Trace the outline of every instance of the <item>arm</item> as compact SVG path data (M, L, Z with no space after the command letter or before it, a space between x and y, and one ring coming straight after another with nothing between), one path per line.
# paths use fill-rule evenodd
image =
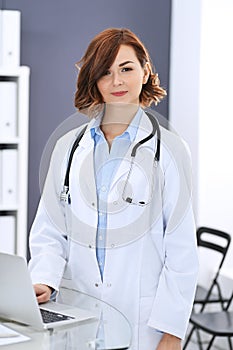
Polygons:
M30 233L29 240L29 244L31 256L31 260L29 262L29 268L33 284L46 285L56 290L58 290L64 271L68 254L68 244L66 234L64 211L59 199L62 180L62 165L67 147L60 148L58 143L55 147L50 163L49 169L40 202ZM40 294L36 286L36 295Z
M37 297L37 300L39 304L42 303L49 301L52 292L52 288L48 287L47 285L41 284L36 284L32 287L34 287L34 290Z
M29 243L31 258L29 262L29 268L33 284L41 284L49 286L58 291L64 271L68 254L68 244L66 236L56 225L47 211L42 199L39 205L35 219L30 232Z
M181 339L170 334L165 333L159 343L156 349L157 350L181 350Z
M166 157L168 161L164 174L163 209L164 227L164 261L152 310L149 320L148 325L167 334L163 337L158 349L162 350L164 345L168 340L169 335L182 339L184 338L193 304L197 279L198 267L198 261L196 243L196 230L192 208L191 189L191 163L189 155L182 141L176 137L170 140ZM177 344L174 338L169 337L169 342L172 338L172 343Z

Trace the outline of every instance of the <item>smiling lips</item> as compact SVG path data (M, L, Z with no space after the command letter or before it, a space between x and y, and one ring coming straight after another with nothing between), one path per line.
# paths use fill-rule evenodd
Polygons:
M126 91L119 91L117 92L110 93L114 96L119 97L123 96L128 92Z

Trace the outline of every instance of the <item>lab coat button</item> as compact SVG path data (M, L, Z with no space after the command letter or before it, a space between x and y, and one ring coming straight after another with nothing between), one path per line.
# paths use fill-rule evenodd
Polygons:
M107 287L110 288L111 287L111 283L107 283Z
M116 201L114 201L113 204L116 205L119 203Z
M95 283L95 287L98 287L100 285L97 283Z
M115 246L115 244L111 244L111 247L114 248Z

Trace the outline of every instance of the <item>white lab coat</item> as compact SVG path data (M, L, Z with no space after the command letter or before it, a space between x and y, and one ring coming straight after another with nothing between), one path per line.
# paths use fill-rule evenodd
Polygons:
M87 129L73 158L70 175L71 205L64 205L59 199L63 184L69 151L74 140L82 128L69 132L58 141L54 149L44 190L30 235L31 260L29 264L33 283L44 283L58 290L60 285L71 287L106 301L121 311L128 319L131 324L133 333L132 342L132 350L154 350L164 332L173 334L180 338L184 338L192 306L197 278L198 264L191 194L191 167L189 153L185 144L178 136L161 127L161 158L158 167L153 170L153 159L155 148L155 137L150 140L138 149L138 166L130 179L131 193L138 199L142 198L151 203L143 207L124 202L121 197L122 189L129 170L130 150L121 163L112 183L108 197L107 244L103 282L101 278L97 262L95 244L97 222L96 197L93 157L94 143L89 131L94 121L90 121ZM147 116L143 113L135 142L139 141L151 132L151 124ZM150 202L150 188L153 188L153 197ZM148 174L152 174L153 180Z

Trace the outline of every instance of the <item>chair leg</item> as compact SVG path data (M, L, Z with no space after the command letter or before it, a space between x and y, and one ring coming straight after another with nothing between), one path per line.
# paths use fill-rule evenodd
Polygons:
M207 348L206 349L206 350L210 350L210 348L211 348L216 336L213 336L210 341Z
M233 350L231 339L231 337L228 337L228 341L230 350Z
M202 342L200 334L199 329L196 329L197 337L198 345L200 350L203 350Z
M193 333L195 329L195 326L193 326L188 335L186 339L184 344L183 349L184 350L186 349L188 344L191 339Z

